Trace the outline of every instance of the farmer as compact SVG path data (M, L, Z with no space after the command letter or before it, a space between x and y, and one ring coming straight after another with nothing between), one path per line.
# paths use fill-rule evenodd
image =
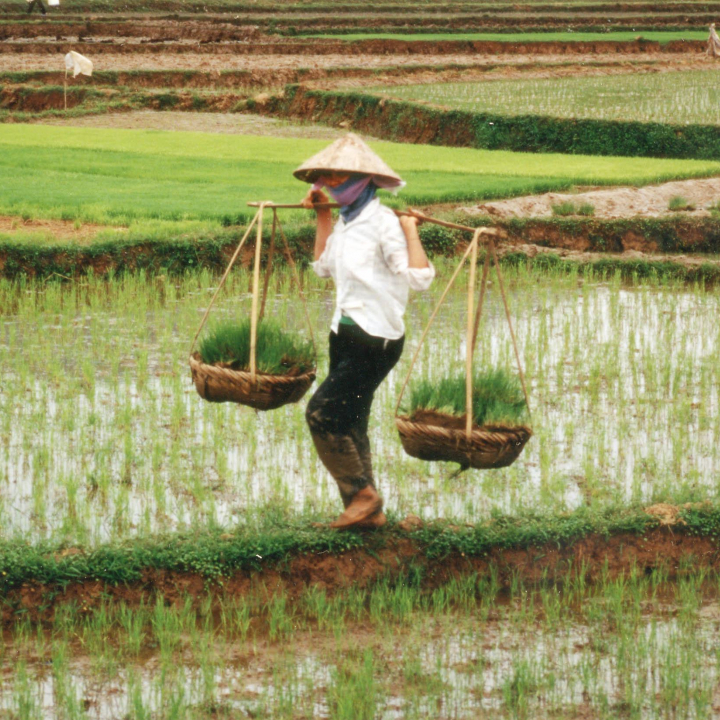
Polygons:
M330 373L308 403L306 418L320 459L337 483L346 510L329 526L336 529L355 528L378 528L387 521L382 510L383 501L375 488L367 430L374 392L400 358L404 341L403 317L410 288L421 290L428 289L435 273L420 242L416 217L398 217L375 197L378 188L398 191L405 182L355 134L348 134L301 165L293 174L300 179L313 184L301 204L316 210L317 222L313 268L320 277L332 277L336 286L336 305L329 338ZM340 218L333 229L330 209L314 207L330 201L324 190L340 205Z
M715 27L715 23L712 23L709 28L709 35L706 52L710 57L720 57L720 38L717 33Z
M35 5L38 4L42 15L46 15L46 9L42 1L43 0L27 0L28 7L27 12L28 14L31 13Z

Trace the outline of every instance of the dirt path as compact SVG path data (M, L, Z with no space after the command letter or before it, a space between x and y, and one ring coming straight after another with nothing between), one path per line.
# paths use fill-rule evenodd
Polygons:
M147 129L173 131L189 131L228 134L257 135L279 137L315 138L333 140L345 134L344 131L325 126L291 122L263 116L221 113L206 113L139 111L69 118L49 118L39 121L40 124L64 126L133 129ZM0 231L3 226L0 220Z
M26 220L17 216L0 216L0 233L9 235L34 234L46 236L51 240L74 241L84 244L93 239L100 230L113 229L117 230L122 228L94 224L60 220L38 219L30 219Z
M480 204L474 207L462 207L463 211L471 215L486 215L499 218L538 218L553 216L552 206L571 201L577 206L584 203L593 205L595 218L614 219L641 217L660 217L677 214L667 208L671 198L682 197L695 207L694 211L682 211L683 216L706 217L711 214L706 206L720 202L720 178L705 178L670 182L659 185L640 187L623 187L593 190L574 194L568 193L549 193Z
M514 67L567 63L571 60L573 66L626 63L629 72L635 63L659 63L664 69L690 69L715 67L706 58L694 54L671 56L661 53L628 54L616 53L606 55L594 54L563 55L555 54L515 54L505 55L464 53L444 54L371 54L356 56L339 53L323 55L291 54L265 55L242 55L225 52L218 54L187 52L144 52L141 45L136 53L103 53L92 58L95 64L95 70L158 70L191 69L209 71L234 70L283 70L303 68L329 68L350 67L377 68L419 65L437 66L460 65L482 67L504 65L510 73ZM56 53L0 53L0 72L39 71L58 71L58 83L62 82L62 49L59 45Z

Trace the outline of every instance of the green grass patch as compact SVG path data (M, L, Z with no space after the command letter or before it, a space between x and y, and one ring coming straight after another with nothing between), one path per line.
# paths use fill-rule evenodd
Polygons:
M257 327L256 361L258 370L269 374L284 375L292 372L303 373L315 367L315 354L312 342L304 340L295 334L285 332L278 324L270 320L263 320ZM223 322L215 324L206 334L200 343L199 351L203 361L208 364L224 363L237 370L248 370L250 365L250 319L239 322Z
M571 201L566 201L551 205L552 214L560 217L567 216L578 215L587 217L594 215L594 206L590 203L575 203Z
M0 174L14 179L5 185L0 200L0 213L111 223L128 223L140 219L179 220L212 220L226 224L245 221L251 213L245 203L250 200L299 201L307 188L292 176L293 169L328 143L322 140L235 136L199 133L51 127L20 125L0 125ZM371 146L406 179L408 186L398 200L386 195L387 202L397 205L487 199L569 188L576 184L624 184L639 185L671 179L708 176L720 172L720 163L708 161L625 158L551 154L545 155L375 142ZM308 217L305 212L290 217Z
M480 426L497 424L512 425L524 424L527 420L527 409L519 379L500 368L475 374L473 381L472 402L473 423ZM463 375L435 381L426 378L416 382L411 386L410 401L410 409L411 415L419 410L431 410L459 417L466 416L466 381Z
M681 196L674 196L669 200L668 205L668 209L672 211L691 211L695 210L695 205L690 202L685 198Z
M686 31L647 31L637 32L633 31L603 32L530 32L524 33L510 32L504 33L452 32L362 33L353 32L345 33L309 33L305 35L323 38L341 38L348 41L376 40L423 41L437 42L444 41L503 42L515 43L532 42L597 42L602 41L629 42L637 40L639 36L646 40L662 43L683 40L706 40L709 34L704 30L690 30Z
M202 529L86 548L74 553L62 553L66 546L45 541L35 544L16 539L0 541L0 590L4 592L28 582L56 585L97 580L114 585L140 581L147 569L198 573L212 581L240 570L258 570L275 567L300 554L337 554L360 548L376 554L392 537L411 537L418 545L417 559L442 558L454 553L470 556L484 556L494 549L524 548L550 546L563 547L593 534L605 536L626 533L641 535L658 527L658 519L645 513L639 505L595 510L585 507L563 514L526 513L515 515L495 514L491 519L474 524L458 523L449 520L432 522L412 531L402 531L393 517L385 530L377 534L341 533L314 526L317 516L292 516L267 509L252 515L247 523L233 527ZM673 527L674 533L720 539L720 508L708 502L679 510L684 524Z

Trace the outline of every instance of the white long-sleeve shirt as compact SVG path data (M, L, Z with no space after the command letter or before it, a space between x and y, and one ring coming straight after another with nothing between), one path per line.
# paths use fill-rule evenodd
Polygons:
M409 288L426 290L436 274L432 264L425 268L410 268L406 238L396 215L389 209L381 205L379 199L374 198L356 218L347 223L340 219L335 226L319 259L311 265L319 277L333 277L337 292L336 307L332 322L332 329L337 332L340 319L343 314L348 316L371 336L397 340L404 335L403 315L407 304Z

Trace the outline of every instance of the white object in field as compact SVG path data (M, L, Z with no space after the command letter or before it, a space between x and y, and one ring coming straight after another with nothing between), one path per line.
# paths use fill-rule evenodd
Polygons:
M51 7L58 7L60 4L60 0L48 0L48 5Z
M707 43L707 55L714 57L720 57L720 38L717 33L715 29L715 25L714 23L710 25L709 32L709 37Z
M80 54L74 51L71 51L65 55L65 64L66 72L72 70L73 72L73 77L77 77L77 75L82 74L90 76L92 75L93 67L92 61Z

